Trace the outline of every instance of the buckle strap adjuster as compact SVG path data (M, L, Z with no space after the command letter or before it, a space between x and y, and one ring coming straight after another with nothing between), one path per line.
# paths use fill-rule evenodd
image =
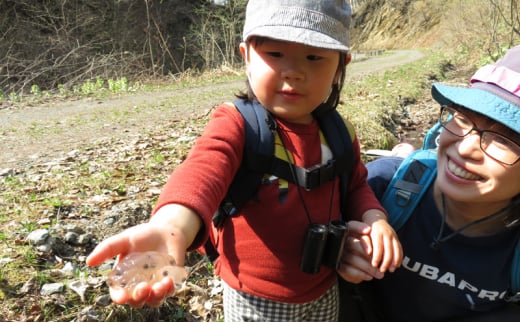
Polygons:
M319 187L325 183L334 179L336 175L335 168L335 160L331 160L325 164L312 166L313 167L305 168L297 167L296 172L298 184L299 185L306 190L310 190Z

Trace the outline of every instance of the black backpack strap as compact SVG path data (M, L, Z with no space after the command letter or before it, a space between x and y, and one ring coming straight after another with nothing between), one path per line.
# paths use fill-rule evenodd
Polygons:
M268 172L274 156L274 130L275 125L274 120L268 111L255 101L249 102L242 100L237 100L233 103L244 119L245 133L245 143L242 163L235 176L229 188L226 196L213 217L213 222L216 227L220 227L228 216L234 216L243 205L256 194L259 185L264 174Z
M225 197L219 206L212 219L213 224L216 228L220 228L228 217L236 215L241 207L250 199L253 198L257 191L262 178L274 156L274 121L271 115L257 102L247 102L243 100L237 100L233 103L244 119L245 131L245 143L242 162L231 184ZM218 258L219 254L210 238L204 245L205 252L210 261L213 262ZM252 168L251 165L257 165Z
M339 113L335 110L330 110L326 112L318 114L316 116L319 126L333 154L334 158L325 164L315 166L306 168L295 165L285 160L278 158L272 153L266 154L267 150L262 151L258 151L256 147L247 154L246 159L247 167L251 170L259 172L268 173L309 190L319 187L325 183L330 181L339 176L349 173L353 166L353 150L351 137L343 119ZM268 123L272 133L277 127L272 118ZM260 109L265 110L260 105ZM346 179L343 183L347 183Z
M214 226L219 227L227 217L236 215L238 211L247 201L255 196L264 174L268 173L298 185L308 190L318 187L327 182L332 180L337 176L341 176L341 194L345 194L348 183L348 178L354 162L352 140L342 117L336 110L330 110L316 115L320 127L334 156L333 160L326 164L308 168L299 167L274 156L274 132L276 128L276 124L270 113L256 101L248 102L241 100L236 100L234 104L245 120L246 140L242 164L231 184L227 195L213 218ZM344 203L342 197L342 213L346 215ZM296 176L293 176L293 170Z
M332 152L334 157L334 173L340 176L341 212L342 212L343 220L347 221L348 212L348 208L346 204L345 197L351 172L355 161L354 156L353 139L342 117L336 109L323 111L323 110L318 109L315 115L318 121L320 128L323 133Z
M344 218L347 213L344 198L348 184L348 178L354 163L352 139L343 119L335 109L324 113L320 113L316 118L335 159L327 164L309 168L303 168L291 164L274 156L274 132L276 128L276 124L271 114L256 101L248 102L241 100L237 100L233 103L244 119L245 131L245 142L243 160L229 188L226 196L213 216L213 223L216 228L221 227L226 219L237 214L239 210L247 201L255 196L264 174L271 174L302 186L307 189L315 188L339 175L340 177L341 211ZM212 262L219 256L212 242L209 238L205 245L206 254ZM296 180L292 174L291 168L296 171Z

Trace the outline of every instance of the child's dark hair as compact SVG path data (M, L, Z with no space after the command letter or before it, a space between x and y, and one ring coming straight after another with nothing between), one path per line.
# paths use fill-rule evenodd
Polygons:
M340 95L345 79L347 60L348 53L344 52L340 52L340 56L338 68L341 73L338 82L333 84L330 95L325 103L326 107L326 110L332 109L336 109L336 108L340 101ZM248 80L246 80L246 92L242 91L237 94L236 93L236 97L243 100L247 102L252 101L256 99L255 95ZM252 37L246 45L247 46L251 45L254 46L261 44L265 39L264 37Z

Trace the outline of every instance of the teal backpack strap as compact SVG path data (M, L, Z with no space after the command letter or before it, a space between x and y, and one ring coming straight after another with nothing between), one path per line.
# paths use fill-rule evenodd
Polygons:
M435 150L425 150L421 149L415 151L406 158L403 161L396 171L385 192L382 199L382 205L387 211L390 225L397 231L404 225L436 176L437 171L436 164L436 157L437 155ZM516 245L513 257L511 272L511 290L504 299L509 302L520 302L520 239L517 239Z
M421 149L413 152L403 160L389 184L382 198L382 205L387 211L390 225L397 231L404 225L430 185L435 177L437 172L436 159L437 153L433 150L425 150Z
M513 258L511 272L511 295L506 300L516 302L520 302L520 232L517 236L517 241ZM517 196L513 202L514 206L512 207L518 208L520 205L520 196ZM514 222L518 221L518 214L511 223L511 225L515 225Z
M437 149L438 145L439 136L443 128L438 120L427 132L424 137L422 149L424 150L433 149Z
M511 272L511 295L506 296L506 300L510 302L520 302L520 240L518 238L513 258Z

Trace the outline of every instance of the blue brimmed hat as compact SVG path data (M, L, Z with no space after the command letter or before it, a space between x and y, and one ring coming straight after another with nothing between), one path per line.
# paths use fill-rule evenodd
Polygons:
M243 33L243 40L246 41L252 36L266 37L278 40L300 43L305 45L347 52L350 48L350 39L349 30L352 12L349 3L343 0L249 0L246 11L246 18Z
M449 106L455 104L459 105L486 116L510 128L520 134L520 46L516 46L508 50L504 57L499 60L494 64L481 67L473 76L470 81L470 88L454 87L435 83L432 87L432 95L434 99L442 105Z

